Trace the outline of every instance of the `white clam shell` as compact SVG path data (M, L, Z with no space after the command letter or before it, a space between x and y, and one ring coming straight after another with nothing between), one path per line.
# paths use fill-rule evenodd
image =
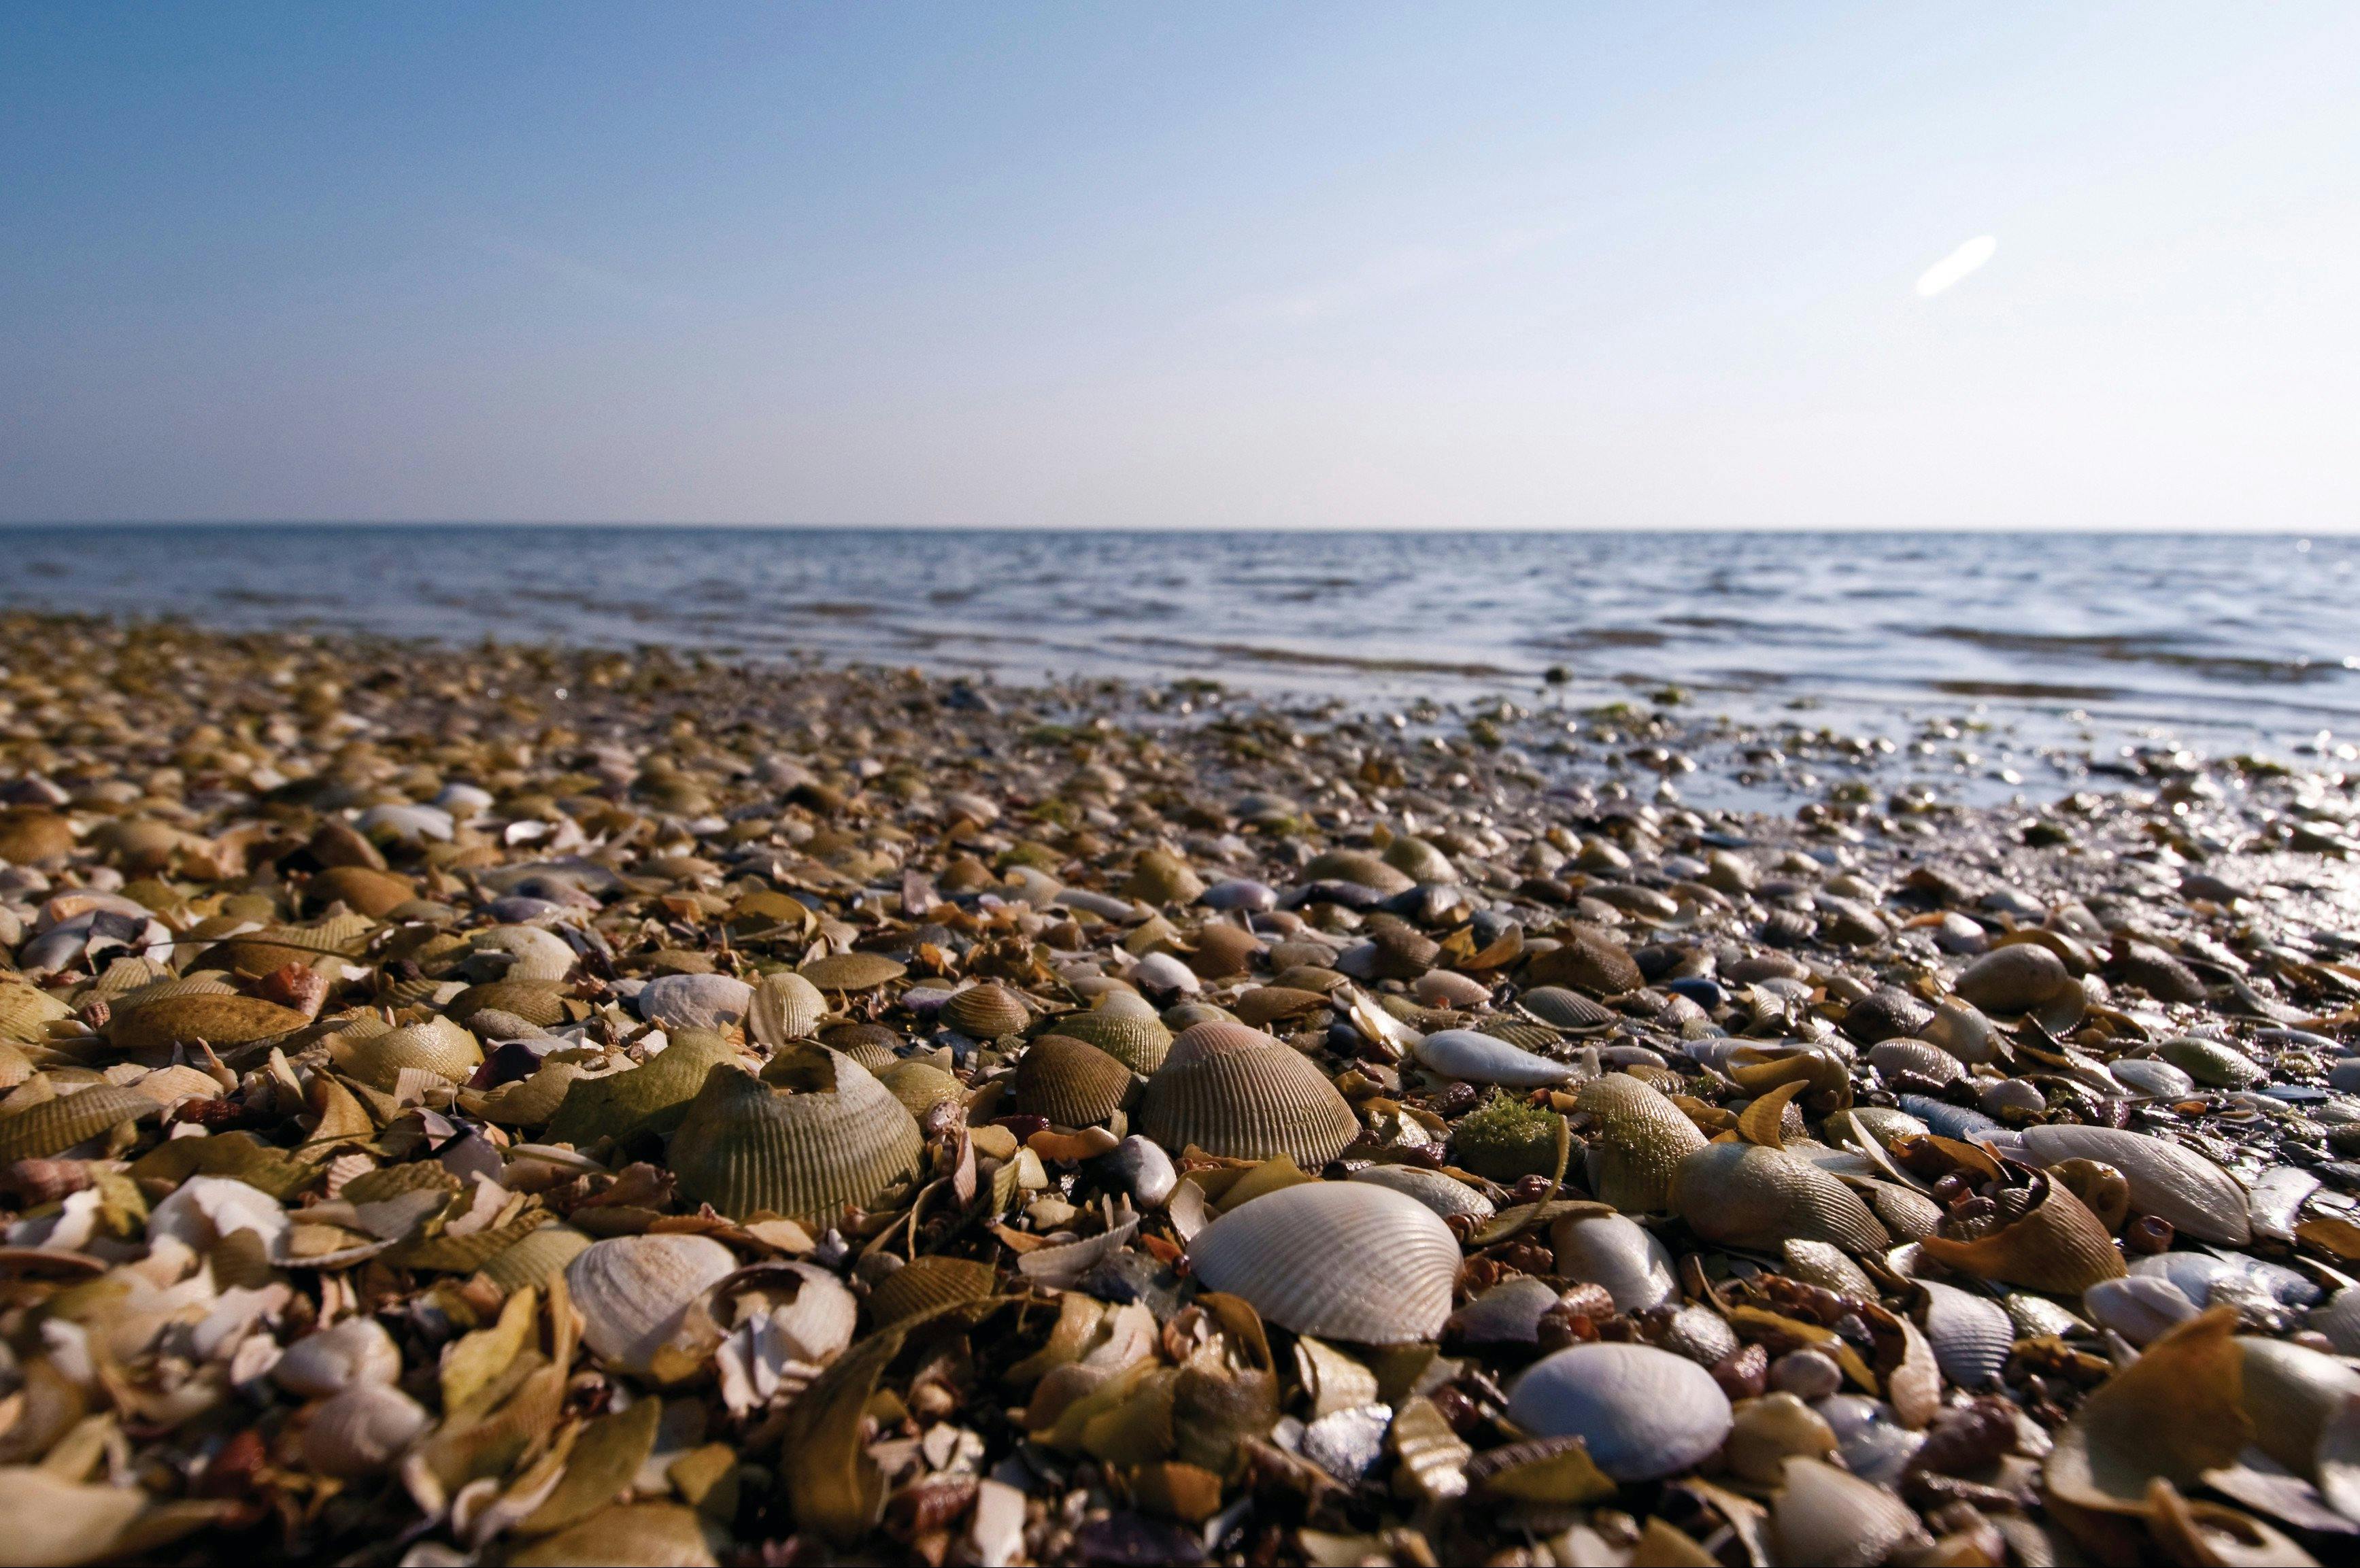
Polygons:
M1968 1066L1994 1061L1997 1053L1988 1018L1973 1007L1952 997L1937 1005L1935 1018L1919 1031L1918 1038L1934 1045Z
M1930 1544L1915 1511L1886 1489L1818 1460L1798 1455L1786 1460L1784 1484L1773 1502L1772 1521L1781 1563L1822 1563L1833 1568L1866 1568L1885 1562L1905 1544Z
M1627 1313L1650 1310L1671 1302L1680 1294L1675 1261L1663 1242L1642 1225L1621 1214L1575 1214L1559 1219L1550 1233L1559 1275L1569 1280L1595 1284L1606 1290L1619 1311Z
M754 992L747 982L721 975L676 975L661 976L648 982L636 999L641 1018L665 1029L717 1029L744 1019Z
M477 954L497 955L486 965L486 973L493 978L560 982L571 972L577 956L566 941L549 931L536 926L511 924L493 927L475 936L473 946Z
M273 1366L270 1377L290 1392L308 1398L326 1398L364 1383L390 1384L399 1380L402 1367L401 1353L388 1332L372 1318L348 1318L294 1342Z
M690 1310L738 1265L728 1248L706 1236L661 1234L617 1237L594 1243L566 1266L567 1283L574 1303L584 1317L584 1339L601 1358L628 1371L647 1373L658 1353L683 1334Z
M2360 1287L2347 1287L2341 1290L2323 1306L2312 1312L2308 1322L2310 1327L2326 1335L2338 1353L2347 1356L2360 1356Z
M451 813L434 806L383 804L366 810L354 824L358 833L379 842L419 843L429 839L447 843L454 837L455 823Z
M793 1301L770 1312L768 1328L794 1360L825 1365L849 1345L858 1319L858 1301L836 1275L815 1264L794 1262L784 1265L802 1280Z
M1445 1218L1460 1214L1489 1220L1496 1211L1492 1202L1472 1187L1437 1171L1405 1165L1380 1164L1351 1171L1349 1180L1386 1187L1414 1198Z
M1920 1281L1928 1297L1922 1327L1945 1379L1972 1390L1985 1388L2004 1368L2016 1334L2006 1309L1992 1299L1936 1281Z
M1200 988L1199 979L1179 960L1166 953L1154 953L1142 957L1128 976L1133 985L1150 991L1194 996Z
M1491 996L1489 988L1470 977L1449 970L1435 969L1416 978L1411 987L1413 995L1429 1007L1470 1008L1487 1006Z
M1436 1338L1448 1315L1461 1257L1458 1242L1438 1214L1415 1198L1367 1182L1306 1182L1254 1198L1206 1227L1191 1242L1188 1254L1195 1275L1212 1289L1241 1296L1267 1318L1298 1333L1358 1343L1395 1344Z
M2137 1274L2095 1282L2084 1291L2082 1306L2092 1321L2115 1332L2135 1345L2144 1345L2199 1312L2198 1304L2168 1278Z
M2167 1097L2184 1096L2195 1093L2196 1086L2192 1076L2170 1063L2148 1058L2125 1058L2108 1064L2108 1073L2127 1089L2135 1093Z
M2184 1148L2129 1130L2083 1126L2042 1126L2024 1128L2020 1143L2031 1161L2047 1167L2074 1157L2093 1160L2119 1169L2129 1181L2131 1209L2167 1220L2183 1236L2241 1247L2251 1241L2247 1195L2236 1181L2218 1165Z
M1676 1474L1699 1462L1721 1446L1734 1421L1731 1403L1709 1371L1691 1360L1655 1347L1633 1344L1597 1343L1570 1346L1536 1362L1517 1378L1510 1392L1509 1418L1535 1437L1577 1436L1583 1439L1592 1461L1610 1476L1622 1481L1644 1481Z
M1567 1083L1576 1074L1572 1064L1555 1062L1517 1047L1505 1040L1468 1029L1447 1029L1425 1036L1413 1050L1419 1062L1428 1070L1450 1078L1516 1087L1529 1087Z
M1910 1075L1943 1084L1965 1077L1965 1068L1958 1058L1943 1049L1917 1040L1886 1040L1870 1048L1869 1058L1879 1073L1888 1077Z
M311 1413L303 1439L302 1451L306 1465L327 1475L349 1479L385 1470L431 1424L429 1411L399 1389L381 1383L358 1383L320 1405Z

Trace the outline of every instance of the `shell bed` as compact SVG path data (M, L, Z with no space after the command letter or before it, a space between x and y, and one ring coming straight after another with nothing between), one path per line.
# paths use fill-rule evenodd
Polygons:
M2360 1555L2359 949L2348 780L2165 752L2132 759L2117 789L1992 812L1874 788L1874 749L1798 730L1743 740L1859 765L1790 817L1690 810L1650 771L1709 728L1626 709L1542 720L1507 702L1403 725L1185 686L989 689L904 672L736 667L666 654L432 647L12 617L0 644L0 1563L1984 1564L2339 1562Z

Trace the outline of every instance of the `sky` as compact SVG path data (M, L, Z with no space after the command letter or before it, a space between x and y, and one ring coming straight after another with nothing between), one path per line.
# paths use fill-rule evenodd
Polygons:
M2360 528L2360 7L2350 5L51 5L18 0L0 10L0 520L576 520L1061 527Z

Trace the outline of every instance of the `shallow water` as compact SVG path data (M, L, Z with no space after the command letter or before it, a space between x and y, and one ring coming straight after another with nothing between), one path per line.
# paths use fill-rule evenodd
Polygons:
M1926 716L1983 713L2026 743L2100 751L2166 730L2212 751L2308 751L2322 730L2360 730L2360 634L2348 609L2360 540L2272 537L1957 534L1183 534L451 526L333 528L278 526L18 528L0 603L252 627L304 625L447 638L678 645L973 670L1026 681L1046 673L1207 679L1262 691L1305 691L1382 702L1546 689L1589 702L1679 684L1708 712L1771 719L1815 703L1829 722L1883 727Z

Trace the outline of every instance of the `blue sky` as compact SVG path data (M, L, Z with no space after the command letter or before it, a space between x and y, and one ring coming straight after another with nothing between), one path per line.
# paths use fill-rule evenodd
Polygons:
M2339 529L2360 518L2360 6L2324 5L1256 6L52 6L0 9L0 518L580 519L1153 527L2166 527ZM1991 259L1930 298L1917 289L1928 268L1984 235Z

